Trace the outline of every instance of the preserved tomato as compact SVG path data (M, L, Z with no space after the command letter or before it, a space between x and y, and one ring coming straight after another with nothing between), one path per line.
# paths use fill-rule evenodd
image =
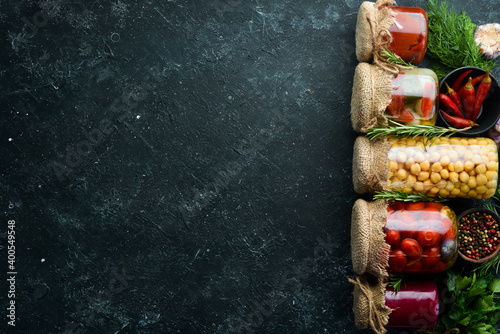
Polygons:
M439 203L429 202L418 202L414 203L394 202L387 207L387 217L386 224L383 229L386 243L390 245L388 270L395 273L407 272L412 273L436 273L447 269L452 266L457 257L457 232L456 215L450 208Z
M399 56L404 60L411 63L416 64L420 63L423 59L426 53L428 33L428 25L427 16L425 12L422 8L416 7L388 6L395 14L395 21L388 29L392 37L391 42L387 45L388 49Z
M432 281L405 281L397 293L392 288L388 286L385 291L385 305L393 310L390 314L388 323L385 327L389 329L429 329L434 328L437 324L439 312L439 296L436 283Z

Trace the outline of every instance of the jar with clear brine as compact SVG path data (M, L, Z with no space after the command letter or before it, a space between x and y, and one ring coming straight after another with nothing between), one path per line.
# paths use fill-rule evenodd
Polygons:
M353 182L355 191L360 194L378 191L401 191L407 193L419 193L431 197L483 199L492 197L496 193L498 177L498 157L497 146L491 139L480 137L476 138L444 137L428 140L426 144L434 143L430 146L424 146L423 137L371 141L365 137L358 137L354 145L353 168Z
M358 199L353 206L351 226L351 256L354 271L360 275L367 273L379 277L385 277L390 273L432 274L445 271L453 265L457 258L457 226L456 215L448 206L433 202L394 202L390 204L383 201L367 202L362 199Z
M415 64L421 63L426 53L428 34L428 22L426 13L422 8L416 7L391 6L396 2L389 0L380 0L375 3L366 1L361 4L358 13L356 29L356 51L357 59L361 62L368 62L375 58L379 58L385 47L406 61Z
M436 328L439 317L439 291L435 282L428 280L415 281L411 280L404 281L397 293L389 286L381 280L374 280L368 277L360 276L355 280L349 279L354 285L353 307L356 327L363 329L370 327L377 333L385 333L387 329L407 329L422 330Z
M398 74L392 74L376 66L361 62L356 68L353 83L351 102L351 117L352 125L355 131L363 133L367 132L370 128L388 124L390 120L409 125L435 125L437 117L439 92L437 75L432 70L424 68L417 68L401 70Z

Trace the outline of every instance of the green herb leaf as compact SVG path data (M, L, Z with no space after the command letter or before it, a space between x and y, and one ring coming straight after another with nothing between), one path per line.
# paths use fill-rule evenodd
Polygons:
M403 284L404 286L403 275L399 274L395 274L391 276L388 282L388 286L392 287L394 289L395 293L398 293L401 287L401 284Z
M446 0L441 1L437 0L429 0L426 5L427 9L428 25L429 32L428 36L427 55L434 60L431 64L431 67L436 73L440 80L452 70L464 66L474 66L490 70L497 65L495 61L484 58L480 52L480 47L475 44L474 33L476 26L468 15L464 11L458 12L453 9Z
M405 193L401 191L383 191L381 192L375 192L375 196L374 194L373 198L375 200L396 201L409 202L432 201L433 202L442 202L447 199L440 197L429 197L423 194L419 193L411 194Z
M496 278L488 285L488 289L495 293L500 293L500 279Z
M398 139L409 137L414 138L421 135L423 138L423 144L425 147L432 146L437 139L443 136L447 138L456 133L469 129L470 128L458 129L450 127L447 128L438 126L426 125L404 125L392 120L388 121L389 126L380 125L380 127L368 129L366 136L371 140L378 138L383 138L392 137Z
M384 47L385 51L384 51L380 54L388 59L387 60L391 63L411 68L416 67L416 66L412 64L405 61L399 56L390 51L387 47Z

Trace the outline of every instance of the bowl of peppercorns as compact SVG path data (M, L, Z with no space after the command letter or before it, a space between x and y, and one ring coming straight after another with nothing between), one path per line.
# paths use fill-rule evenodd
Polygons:
M461 213L457 219L459 229L458 238L458 250L459 254L464 260L475 263L483 263L495 257L500 252L500 244L499 225L500 219L496 213L486 208L472 208Z

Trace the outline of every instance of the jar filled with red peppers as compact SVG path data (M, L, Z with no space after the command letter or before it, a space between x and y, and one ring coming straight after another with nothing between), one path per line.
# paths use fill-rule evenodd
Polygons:
M415 64L421 63L426 53L428 34L428 22L426 13L422 8L416 7L412 7L392 6L396 2L389 0L380 0L375 3L366 1L361 4L358 13L356 31L356 51L357 59L361 62L368 62L375 58L379 58L385 47L406 61Z
M422 330L435 328L437 325L440 311L439 306L439 291L436 283L430 280L411 280L405 281L397 292L380 279L376 280L370 279L361 275L354 280L350 279L350 282L354 284L354 291L353 306L356 326L361 329L370 327L377 333L385 333L387 329L407 329Z
M355 203L352 212L351 235L351 254L354 271L359 275L367 273L384 278L389 273L403 273L426 274L439 273L451 267L457 259L457 226L456 215L448 206L433 202L399 202L387 203L382 201L367 202L359 198Z
M387 125L389 120L410 125L435 125L438 111L439 92L437 75L431 69L417 68L403 70L396 74L392 74L376 66L365 63L360 63L355 70L351 102L351 119L354 130L363 133L373 127Z

